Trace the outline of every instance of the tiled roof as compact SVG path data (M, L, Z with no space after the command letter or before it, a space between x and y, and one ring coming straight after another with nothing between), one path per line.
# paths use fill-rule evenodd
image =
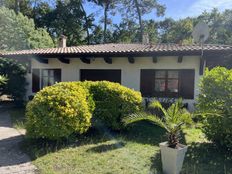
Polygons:
M88 45L71 47L59 48L49 48L41 49L23 50L10 52L0 53L0 56L5 57L3 56L7 56L40 55L44 55L42 56L51 55L58 55L62 54L69 55L69 54L76 55L81 54L79 55L92 54L124 54L135 53L133 54L141 53L139 54L148 53L163 53L167 52L170 53L179 52L177 53L184 52L200 52L201 50L201 46L199 45L189 45L167 44L156 44L152 45L148 44L102 44L98 45ZM217 52L232 51L232 46L226 45L204 45L204 50L210 52Z

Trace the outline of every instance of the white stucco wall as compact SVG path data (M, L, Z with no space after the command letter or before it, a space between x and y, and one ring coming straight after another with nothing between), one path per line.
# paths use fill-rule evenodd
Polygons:
M140 91L140 75L141 69L195 69L195 83L194 98L196 98L199 92L198 90L199 78L200 78L199 74L199 70L200 58L195 56L185 56L180 64L177 61L177 57L158 57L157 63L153 63L151 57L141 57L135 58L135 63L133 64L129 63L127 58L113 58L113 64L108 64L101 58L96 58L90 63L92 64L87 64L83 63L80 59L74 58L70 58L70 64L66 64L62 63L57 59L49 59L49 64L42 64L32 58L31 67L34 68L45 69L49 68L53 69L54 68L58 68L62 69L62 73L61 77L62 81L76 81L80 80L80 69L120 69L122 74L121 79L121 84L128 87ZM33 95L32 90L32 75L31 73L27 75L27 80L29 84L27 92L28 96ZM192 109L193 107L194 100L184 100L189 103Z

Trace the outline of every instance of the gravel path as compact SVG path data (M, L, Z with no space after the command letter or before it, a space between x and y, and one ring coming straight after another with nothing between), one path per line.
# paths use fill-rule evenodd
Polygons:
M12 126L9 114L7 111L3 111L2 107L1 109L0 107L0 174L33 174L37 173L36 171L36 167L30 162L30 158L24 153L20 150L19 145L19 144L22 140L24 135L20 134L16 129L12 128Z

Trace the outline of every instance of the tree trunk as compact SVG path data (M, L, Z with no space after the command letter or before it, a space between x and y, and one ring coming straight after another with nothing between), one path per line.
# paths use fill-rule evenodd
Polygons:
M17 15L20 11L20 0L15 0L15 12Z
M103 40L105 44L106 42L106 33L107 27L108 13L109 3L107 2L105 3L104 12L104 29Z
M88 20L87 15L82 3L81 4L81 8L84 14L85 22L86 23L85 27L87 35L87 42L89 46L90 43L90 35L89 31Z
M140 28L140 42L142 42L143 34L143 27L141 13L138 2L138 0L134 0L134 1L136 8L138 16Z

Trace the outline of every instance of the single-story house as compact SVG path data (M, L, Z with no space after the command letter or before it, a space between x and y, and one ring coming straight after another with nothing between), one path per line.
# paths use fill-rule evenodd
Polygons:
M140 91L144 97L152 97L169 98L182 97L189 106L189 109L193 109L195 100L199 92L199 81L204 72L205 67L214 65L221 61L220 59L221 55L232 54L232 46L220 45L204 45L204 51L202 56L202 48L198 45L159 44L109 44L91 45L71 47L66 47L66 38L63 38L60 47L56 48L25 50L2 53L0 57L13 58L20 60L25 60L29 62L29 69L27 75L27 80L29 84L27 88L27 96L33 95L44 87L62 81L106 80L119 83L130 88Z

